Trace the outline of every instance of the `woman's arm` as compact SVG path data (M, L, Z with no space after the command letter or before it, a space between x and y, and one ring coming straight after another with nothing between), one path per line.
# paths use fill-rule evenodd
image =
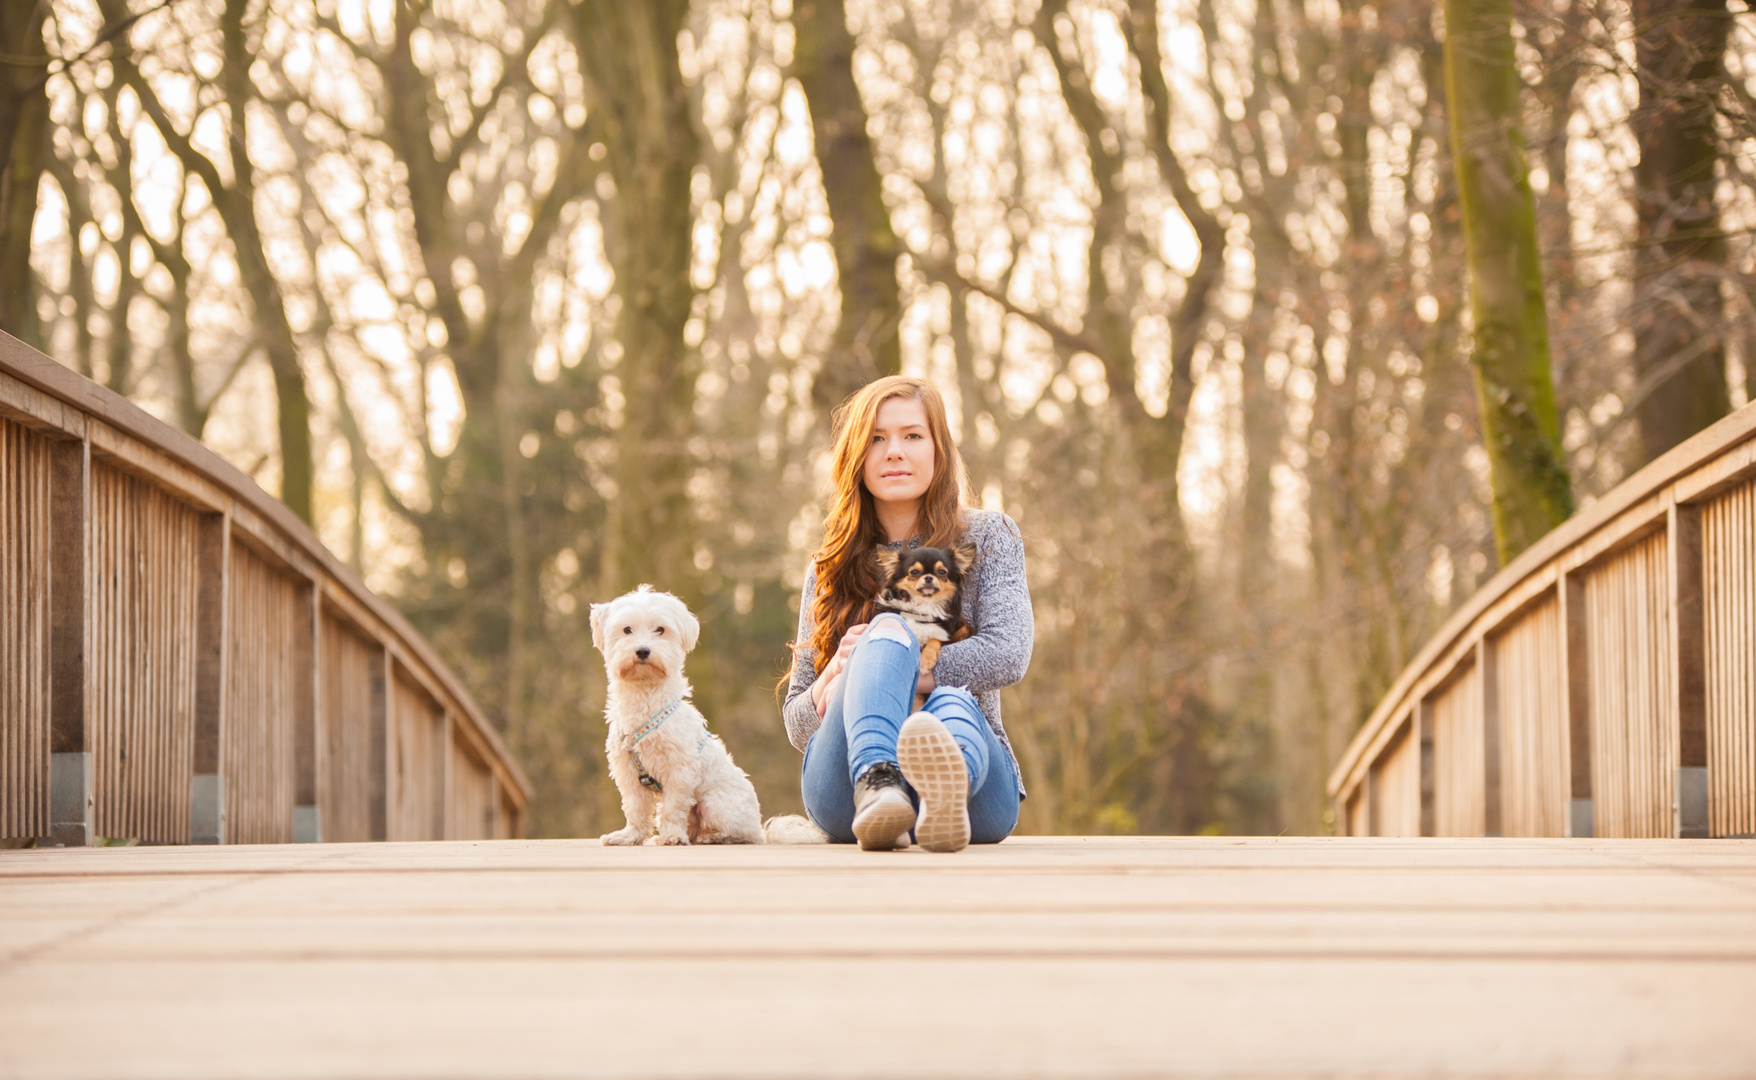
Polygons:
M789 740L802 754L821 721L810 690L817 677L814 661L815 654L811 644L814 625L812 614L815 586L815 564L808 567L802 586L799 619L793 655L792 673L782 713Z
M1005 513L990 515L984 534L976 539L979 554L975 568L980 624L971 638L944 646L932 674L940 685L961 686L977 694L1015 684L1022 679L1028 667L1034 639L1034 617L1026 578L1023 541L1016 525Z

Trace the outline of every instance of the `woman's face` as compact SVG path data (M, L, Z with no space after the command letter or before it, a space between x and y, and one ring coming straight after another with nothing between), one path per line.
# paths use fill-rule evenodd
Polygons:
M920 401L910 398L891 398L880 406L863 465L863 481L875 500L883 503L916 503L926 492L934 476L936 454L927 416Z

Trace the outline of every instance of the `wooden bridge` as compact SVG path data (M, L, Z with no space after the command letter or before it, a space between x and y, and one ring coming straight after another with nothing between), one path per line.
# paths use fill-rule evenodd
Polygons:
M1026 838L953 856L860 852L849 847L600 848L594 840L0 852L0 1074L10 1078L455 1077L827 1078L1484 1077L1748 1078L1756 1066L1756 841Z
M1357 836L1718 837L1756 835L1756 407L1754 403L1664 455L1526 551L1467 602L1406 668L1334 769L1329 786L1348 834Z
M516 837L529 785L463 687L398 613L370 593L298 520L247 477L191 438L4 334L0 334L0 838L81 846L112 839L162 844Z
M1026 838L949 857L832 847L602 848L594 841L516 839L529 788L492 729L419 637L271 498L200 445L14 341L0 337L0 837L66 844L0 853L0 1077L829 1077L1516 1076L1745 1077L1756 1072L1756 840L1602 839L1755 832L1756 411L1746 410L1643 472L1514 564L1459 613L1402 678L1338 767L1333 786L1351 834L1595 836L1599 839ZM146 846L94 850L101 838L139 839Z

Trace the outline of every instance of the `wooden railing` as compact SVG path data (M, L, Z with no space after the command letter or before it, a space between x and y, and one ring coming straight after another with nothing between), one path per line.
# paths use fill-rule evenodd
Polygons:
M529 784L465 690L405 620L332 556L306 526L238 470L184 434L6 335L0 333L0 837L76 845L123 837L147 843L238 843L510 837L520 835Z
M1690 837L1756 835L1756 405L1750 405L1663 456L1526 551L1469 600L1406 668L1343 755L1328 783L1347 835Z

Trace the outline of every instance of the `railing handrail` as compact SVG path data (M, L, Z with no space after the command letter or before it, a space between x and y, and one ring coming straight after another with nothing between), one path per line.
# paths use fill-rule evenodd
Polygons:
M338 559L305 523L233 464L183 431L155 417L127 399L82 376L0 330L0 371L82 417L95 419L165 455L244 505L319 569L356 604L395 636L397 645L456 703L458 713L495 760L491 763L515 786L519 805L528 802L532 789L526 775L462 683L400 612L370 590L352 569ZM80 425L70 417L62 417L61 430L70 432ZM35 408L21 410L42 420L44 402L35 402Z
M1538 541L1492 577L1455 612L1409 662L1353 738L1329 776L1327 790L1333 799L1356 787L1370 763L1369 752L1410 705L1409 696L1456 647L1476 636L1477 624L1500 604L1573 550L1581 548L1653 499L1659 500L1658 514L1671 502L1699 501L1747 477L1756 460L1756 402L1752 402L1654 460ZM1680 483L1706 471L1711 472L1679 494ZM1629 538L1642 532L1642 522L1630 522L1625 532ZM1609 536L1612 545L1624 536Z

